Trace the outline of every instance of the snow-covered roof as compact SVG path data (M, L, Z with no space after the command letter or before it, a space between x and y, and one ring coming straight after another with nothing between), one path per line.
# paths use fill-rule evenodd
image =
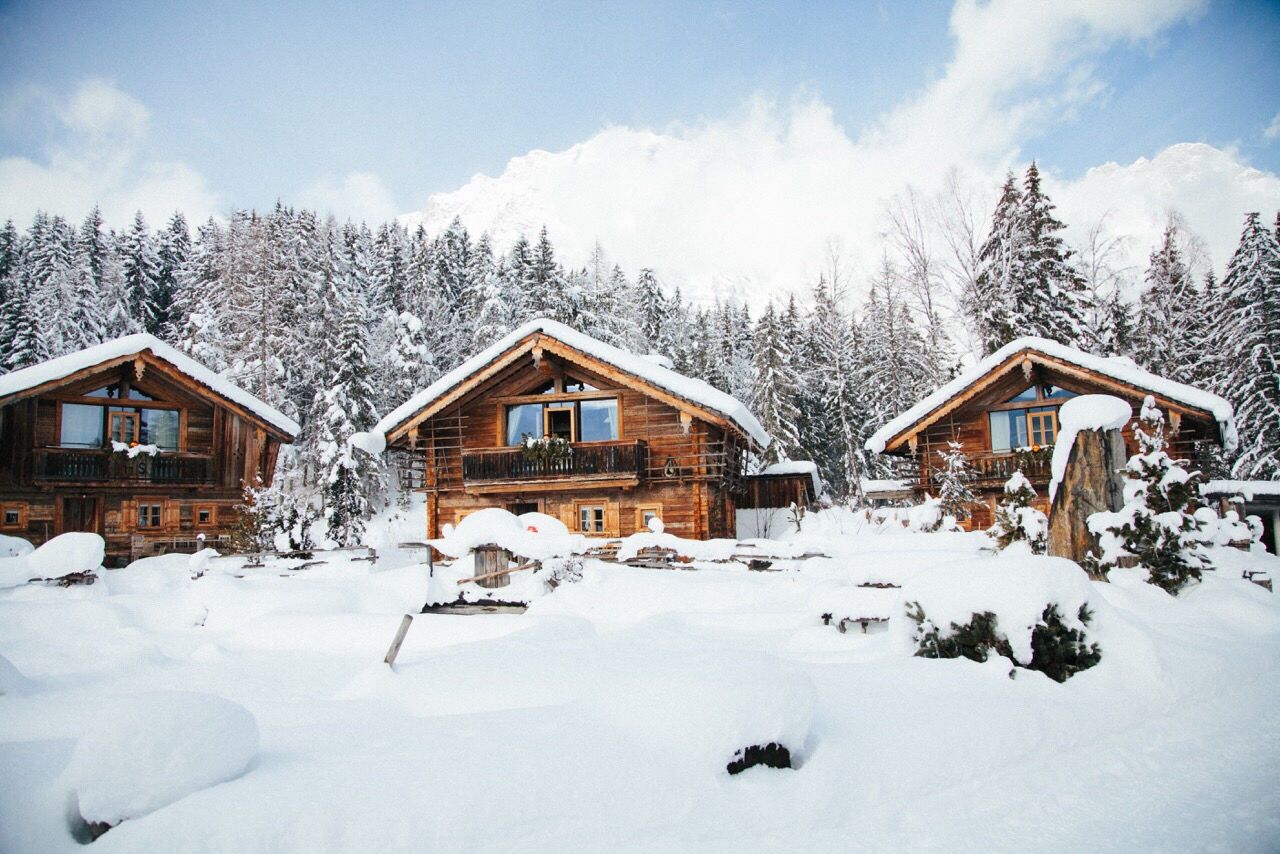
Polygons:
M865 479L861 482L864 495L873 495L879 493L910 491L913 487L911 481L896 479Z
M880 454L891 440L970 387L1012 357L1022 352L1037 353L1099 374L1181 404L1210 413L1221 427L1224 444L1232 447L1236 442L1232 407L1225 399L1206 391L1159 376L1136 366L1130 359L1102 357L1087 353L1052 340L1038 337L1024 337L1013 341L991 354L884 425L865 442L865 449Z
M1201 494L1206 496L1217 495L1238 495L1251 502L1256 496L1280 497L1280 481L1219 480L1211 480L1202 484L1200 488Z
M783 461L771 464L760 471L758 475L765 476L809 475L813 483L815 495L819 495L822 491L821 479L818 470L817 464L812 461L798 460L796 461Z
M0 399L58 380L113 359L137 355L147 351L214 393L232 402L290 436L296 436L300 428L294 421L253 395L152 335L143 332L115 339L0 376Z
M384 436L389 432L498 358L530 335L541 333L701 408L714 412L731 421L761 446L769 444L769 435L743 403L703 381L680 374L646 357L628 352L577 331L561 323L545 318L538 318L525 323L489 347L469 359L414 395L380 420L371 432Z

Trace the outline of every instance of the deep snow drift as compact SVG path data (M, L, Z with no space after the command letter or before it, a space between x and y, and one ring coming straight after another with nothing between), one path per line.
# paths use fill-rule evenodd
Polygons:
M417 612L431 591L456 596L470 559L429 570L410 553L380 547L377 565L337 557L303 570L286 561L252 569L236 558L167 556L108 571L92 586L23 585L0 592L0 851L78 851L67 814L75 792L84 810L124 820L92 844L105 851L758 851L831 850L1274 850L1280 843L1280 610L1276 596L1239 578L1243 570L1275 571L1274 557L1215 547L1223 567L1175 599L1143 581L1140 570L1117 570L1109 583L1089 582L1066 561L992 555L984 534L914 533L841 510L809 515L789 541L743 547L776 555L768 572L716 561L719 546L705 544L684 570L642 569L584 559L581 579L549 588L542 573L521 572L495 594L527 598L526 614L417 615L393 670L380 663L404 612ZM1069 608L1087 600L1102 661L1061 684L997 658L984 663L914 658L901 633L902 601L909 593L942 622L980 607L996 611L1014 635L1047 595ZM741 748L773 742L788 747L795 767L728 774L726 766ZM889 616L889 631L823 625L822 613L873 616Z

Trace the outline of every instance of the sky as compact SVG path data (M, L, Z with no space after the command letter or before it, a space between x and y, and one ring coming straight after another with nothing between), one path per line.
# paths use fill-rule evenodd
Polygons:
M380 220L402 215L436 229L453 216L502 238L546 224L571 258L598 240L626 266L652 265L696 289L785 290L834 237L866 268L873 264L886 203L908 187L935 193L953 168L984 193L1008 170L1037 159L1063 212L1082 224L1109 215L1141 254L1170 207L1185 211L1220 266L1245 206L1280 208L1280 4L1239 0L1094 0L1049 4L1009 0L893 3L658 3L80 4L55 2L0 4L0 215L26 221L37 207L78 219L97 202L111 223L123 223L136 208L157 222L179 207L195 219L283 201L357 219Z

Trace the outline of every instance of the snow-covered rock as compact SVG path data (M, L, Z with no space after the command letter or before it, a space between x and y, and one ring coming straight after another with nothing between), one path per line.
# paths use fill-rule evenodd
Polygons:
M1059 430L1056 439L1051 462L1052 478L1048 491L1050 501L1054 499L1058 485L1063 479L1077 435L1080 431L1122 429L1132 416L1132 407L1125 400L1109 395L1084 395L1067 400L1058 410Z
M242 776L258 752L259 734L254 716L245 707L219 696L190 692L149 692L119 698L104 707L78 741L64 779L76 797L80 815L86 822L113 825L125 819L140 817L202 789Z

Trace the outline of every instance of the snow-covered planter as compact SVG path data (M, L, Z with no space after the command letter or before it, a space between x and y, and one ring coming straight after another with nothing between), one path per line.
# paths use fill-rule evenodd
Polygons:
M929 570L907 581L902 592L902 611L897 635L900 648L922 658L965 658L980 662L989 660L992 654L1007 658L1017 667L1039 671L1059 682L1100 662L1102 650L1088 638L1092 616L1092 586L1081 568L1069 560L1041 557L1003 557L992 560L970 561Z
M64 777L72 793L75 809L90 836L95 837L122 821L143 816L199 790L242 776L258 752L259 734L254 716L241 705L215 695L190 692L150 692L119 698L104 708L79 739Z
M526 434L522 438L523 453L526 460L541 465L548 465L571 458L573 450L570 442L562 437L552 436L544 436L539 438Z

